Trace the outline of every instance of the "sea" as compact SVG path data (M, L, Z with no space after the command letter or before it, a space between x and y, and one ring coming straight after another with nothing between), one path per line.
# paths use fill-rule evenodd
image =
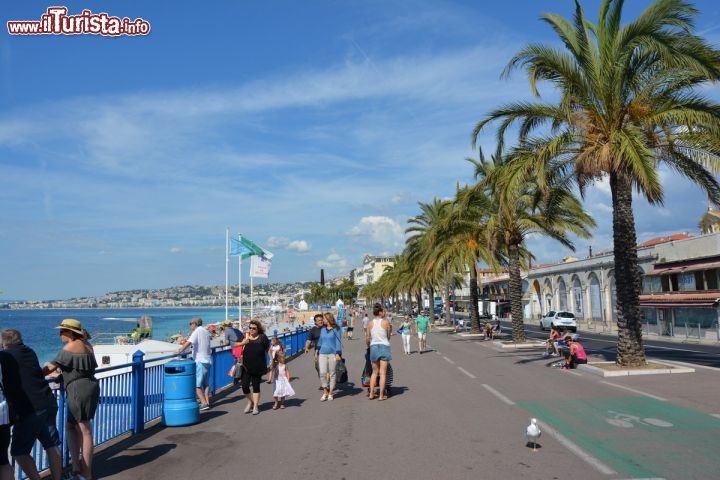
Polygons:
M146 315L151 317L153 322L152 338L160 340L167 340L174 334L188 335L190 330L189 323L192 317L201 317L205 325L222 321L225 317L225 307L220 308L116 309L54 309L20 310L0 309L0 329L14 328L20 331L23 337L23 342L37 352L41 365L53 359L57 353L63 346L56 327L64 318L78 319L94 338L100 333L107 334L127 335L132 332L139 318Z

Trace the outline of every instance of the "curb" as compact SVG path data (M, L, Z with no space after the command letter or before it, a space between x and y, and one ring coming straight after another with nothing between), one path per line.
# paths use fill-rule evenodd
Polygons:
M602 368L593 366L592 364L584 364L578 365L578 369L585 371L589 373L603 377L618 377L625 376L648 375L674 374L685 373L694 373L696 369L688 367L683 367L669 364L661 361L654 360L648 363L658 364L668 367L659 369L634 369L612 370L606 370ZM594 365L600 364L613 365L616 363L610 361L606 362L593 362Z

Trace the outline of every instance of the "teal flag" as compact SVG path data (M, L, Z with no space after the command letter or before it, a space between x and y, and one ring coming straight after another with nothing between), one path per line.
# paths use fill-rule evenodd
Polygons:
M232 238L231 241L231 249L230 256L240 256L243 260L253 256L261 255L265 255L266 251L248 239L241 237L240 239Z

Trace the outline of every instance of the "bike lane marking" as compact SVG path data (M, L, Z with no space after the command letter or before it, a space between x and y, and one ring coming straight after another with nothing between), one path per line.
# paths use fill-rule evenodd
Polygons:
M485 384L482 384L482 387L486 389L488 391L493 395L504 403L511 406L516 404L516 403L495 389L489 385Z
M455 364L455 362L446 356L443 356L443 359L447 361L447 362L451 364Z
M559 432L620 475L636 478L717 478L716 472L720 469L720 460L715 451L717 438L720 433L720 421L698 411L650 398L631 396L565 400L517 401L518 406L527 409L534 416Z
M469 377L473 379L476 379L477 377L463 368L461 367L457 367L460 371Z
M622 385L617 384L605 381L600 381L600 383L611 386L621 389L625 390L657 400L665 402L667 399L646 392Z

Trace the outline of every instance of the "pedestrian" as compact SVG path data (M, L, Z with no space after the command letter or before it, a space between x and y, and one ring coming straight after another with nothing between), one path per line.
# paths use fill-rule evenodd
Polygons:
M286 358L284 352L278 352L274 361L274 389L273 396L275 401L273 409L278 409L278 404L280 409L285 409L285 399L295 395L295 392L290 384L291 376L290 372L286 365Z
M10 464L8 453L10 445L11 435L11 425L15 416L18 406L23 400L20 395L21 391L21 385L18 370L14 359L7 353L0 349L0 480L14 480L13 470ZM14 364L17 368L12 368Z
M352 313L350 316L349 322L349 326L347 332L347 338L348 340L352 340L355 326L356 318L356 313Z
M268 385L269 384L273 383L274 373L274 365L275 359L278 353L284 353L284 347L277 337L278 336L273 336L271 341L270 352L270 365L268 365L269 373L269 377L267 381Z
M412 331L412 322L409 317L405 317L405 318L401 325L402 332L401 336L402 338L404 351L406 355L411 355L411 346L410 346Z
M368 313L364 313L363 320L363 335L366 335L368 323L369 323L369 318L367 314Z
M192 345L192 357L196 365L196 392L200 405L200 411L209 410L209 374L212 363L212 353L210 343L211 339L210 334L202 325L203 321L198 316L191 319L190 325L192 332L181 348L177 353L179 355Z
M565 365L561 368L566 369L576 369L578 364L587 364L587 355L584 348L581 343L569 335L565 337L565 341L568 346L565 356Z
M426 316L426 311L422 309L419 316L417 317L415 322L417 331L419 347L418 348L420 354L424 353L426 348L427 338L427 334L430 328L430 320L429 316Z
M92 478L92 464L94 445L91 424L98 406L100 393L99 382L94 376L97 365L92 347L88 341L86 332L83 328L80 321L73 319L64 319L57 328L61 339L66 344L52 361L43 368L43 374L47 376L56 372L61 372L66 394L68 408L66 428L73 475L83 477L88 479Z
M385 390L386 384L387 368L388 364L392 359L389 340L391 327L389 322L385 318L386 313L383 307L379 303L374 306L373 310L374 318L368 323L368 331L366 334L366 342L370 349L370 360L372 364L372 373L370 379L370 392L369 397L371 400L375 398L374 391L375 382L379 380L379 400L386 400Z
M270 342L264 331L262 324L256 320L251 320L249 325L247 334L241 343L244 348L242 360L242 368L243 368L241 380L242 389L248 401L243 413L259 414L260 390L261 377L267 372L266 353L270 356ZM252 394L250 388L252 385Z
M225 320L222 325L225 338L225 344L231 347L231 353L235 360L235 364L233 370L233 385L239 385L241 368L240 364L242 355L242 347L240 344L243 338L242 332L237 328L235 328L233 322L230 320Z
M546 342L546 346L544 355L545 357L550 356L556 356L559 354L557 346L557 341L561 338L560 333L558 329L555 325L552 325L549 337ZM552 348L553 352L549 352Z
M321 384L323 391L321 401L334 400L334 390L336 382L336 370L337 362L341 360L342 350L341 332L337 325L336 319L330 312L324 313L324 328L321 329L317 350L319 361L319 365Z
M308 338L305 344L304 353L307 354L312 348L314 351L313 358L315 368L319 378L320 375L319 370L318 355L317 344L319 340L321 331L324 325L324 320L322 314L316 314L313 319L315 324L308 333Z
M30 454L38 439L45 451L53 480L60 480L62 476L62 459L59 447L59 436L56 423L58 409L56 400L40 367L36 353L30 348L23 344L21 332L13 329L5 329L0 334L3 347L11 358L7 363L12 376L19 378L21 391L18 397L22 400L16 404L10 452L16 462L30 480L40 480L35 461Z

